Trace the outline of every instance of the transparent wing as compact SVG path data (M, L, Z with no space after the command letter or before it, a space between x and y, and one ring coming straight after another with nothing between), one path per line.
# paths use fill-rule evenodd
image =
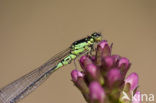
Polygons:
M55 70L56 65L70 53L70 48L67 49L57 54L53 57L50 59L45 63L36 69L25 75L11 83L1 89L0 90L0 103L12 103L16 102L30 93L36 88L44 81L50 76L50 74L54 72Z

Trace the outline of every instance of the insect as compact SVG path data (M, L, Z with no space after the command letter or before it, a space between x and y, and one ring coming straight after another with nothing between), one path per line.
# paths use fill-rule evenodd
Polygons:
M61 52L57 54L53 57L50 59L45 63L36 69L18 79L11 83L1 89L0 90L0 103L14 103L18 101L23 98L30 93L42 83L55 71L60 68L68 64L69 64L79 56L84 53L89 52L91 51L94 45L102 40L102 38L101 34L95 32L89 36L77 41L73 42L70 47Z

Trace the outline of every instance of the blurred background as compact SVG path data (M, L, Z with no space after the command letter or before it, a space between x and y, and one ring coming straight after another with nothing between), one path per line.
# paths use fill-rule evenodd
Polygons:
M155 83L156 69L155 65L156 63L156 5L156 0L86 0L0 0L0 87L2 87L25 74L36 68L42 64L47 60L62 50L67 48L74 41L82 38L94 32L102 32L103 38L109 41L109 43L114 43L113 48L113 53L129 58L132 64L131 68L128 74L131 72L137 72L140 77L139 85L140 84L139 88L142 93L152 94L156 95L156 81ZM86 103L78 89L74 87L73 83L71 81L70 72L75 68L73 63L57 71L43 84L34 92L20 102L21 103Z

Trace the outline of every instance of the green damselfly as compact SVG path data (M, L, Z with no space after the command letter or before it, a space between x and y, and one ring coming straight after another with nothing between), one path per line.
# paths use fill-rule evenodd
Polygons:
M11 83L1 89L0 90L0 103L14 103L21 99L30 93L42 83L47 79L50 75L51 74L58 69L64 66L65 65L69 64L79 56L84 53L89 52L91 51L95 43L101 42L102 38L101 34L97 33L94 33L89 36L80 40L74 42L70 47L63 51L59 53L50 59L45 63L36 69L18 79Z

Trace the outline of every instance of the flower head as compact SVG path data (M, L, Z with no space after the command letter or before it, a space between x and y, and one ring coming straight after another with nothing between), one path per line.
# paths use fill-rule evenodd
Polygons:
M121 100L122 94L122 92L124 92L128 94L131 92L133 92L137 91L138 83L138 75L135 73L131 73L125 80L125 77L130 67L130 63L131 64L128 59L119 55L112 55L111 52L112 46L109 46L108 42L106 40L102 40L97 46L95 53L94 54L96 55L86 55L81 57L79 61L82 69L82 72L81 72L77 70L73 70L71 74L73 82L79 89L82 93L88 103L132 103L130 100L129 102ZM138 94L138 92L136 92L136 97ZM135 103L141 103L139 102L132 102Z

